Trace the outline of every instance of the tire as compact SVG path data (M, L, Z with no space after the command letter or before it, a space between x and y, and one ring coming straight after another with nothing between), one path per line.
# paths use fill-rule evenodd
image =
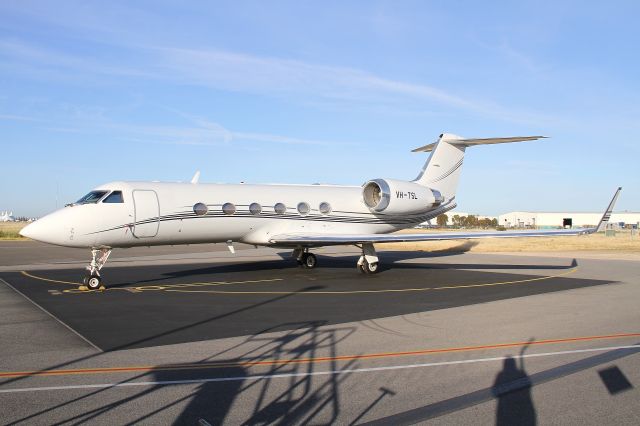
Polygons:
M86 286L91 290L96 290L100 288L101 284L101 279L100 277L96 275L91 275L93 276L87 277L85 278L86 282Z
M379 269L378 266L379 266L378 262L368 263L367 261L365 264L368 273L373 274L377 273Z
M361 265L359 265L359 267L360 271L366 274L374 274L378 272L379 270L378 266L378 262L376 262L370 263L365 260L365 262Z
M303 257L303 266L308 269L312 269L316 267L317 263L317 259L315 255L311 253L306 253Z

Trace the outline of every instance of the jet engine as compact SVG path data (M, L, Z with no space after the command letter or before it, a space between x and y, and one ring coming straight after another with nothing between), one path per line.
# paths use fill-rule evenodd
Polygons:
M415 214L424 212L432 209L440 205L445 200L439 191L411 182L389 179L374 179L364 183L362 193L364 203L373 213L396 214Z

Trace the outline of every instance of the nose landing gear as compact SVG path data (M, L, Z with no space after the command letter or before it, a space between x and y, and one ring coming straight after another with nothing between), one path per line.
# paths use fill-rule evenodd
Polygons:
M104 287L102 285L102 279L99 272L106 262L111 252L111 249L101 248L103 249L92 249L92 259L90 263L86 268L88 272L87 273L83 280L84 285L91 290L97 290Z

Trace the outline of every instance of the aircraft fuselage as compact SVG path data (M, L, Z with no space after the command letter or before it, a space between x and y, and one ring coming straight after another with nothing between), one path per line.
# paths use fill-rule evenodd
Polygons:
M297 233L312 234L347 233L387 233L413 226L433 217L429 208L418 214L406 215L389 215L372 213L362 200L362 186L306 185L203 184L146 182L112 182L98 187L93 191L107 191L103 198L93 203L70 205L42 218L35 224L39 229L39 239L53 244L71 247L101 248L208 243L232 241L258 245L270 245L270 236ZM122 202L105 202L112 191L122 191ZM55 221L57 227L48 226ZM46 229L47 236L41 232Z

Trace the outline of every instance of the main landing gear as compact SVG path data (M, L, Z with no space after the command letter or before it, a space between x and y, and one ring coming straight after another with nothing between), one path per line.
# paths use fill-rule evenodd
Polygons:
M111 249L101 248L103 249L92 249L92 259L90 263L86 268L88 272L83 281L84 285L91 290L95 290L100 289L102 284L102 280L99 272L102 268L106 262L111 252Z
M297 263L307 269L314 269L317 265L317 257L313 254L308 252L309 248L295 248L292 254L292 257L296 258Z
M357 263L357 269L361 272L367 274L376 274L379 270L379 259L372 243L361 244L362 254Z
M357 265L357 269L361 272L367 274L376 274L379 270L379 259L372 243L366 243L359 246L362 250L362 254L358 260ZM307 269L314 269L317 265L317 259L315 255L309 252L309 248L299 247L293 250L292 255L296 260L299 265Z

